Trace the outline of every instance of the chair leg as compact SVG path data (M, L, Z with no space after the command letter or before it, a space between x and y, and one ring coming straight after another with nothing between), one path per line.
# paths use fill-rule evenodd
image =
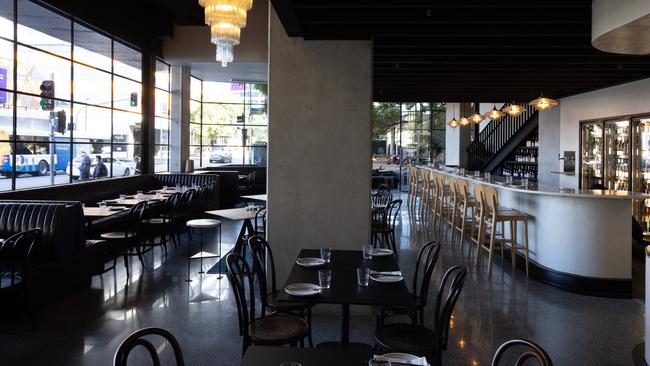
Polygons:
M496 230L497 224L493 218L493 220L491 226L491 234L489 247L488 266L488 276L491 276L493 261L493 254L495 245L496 237Z
M126 251L124 255L123 253L124 264L126 269L127 279L128 279L130 275L129 271L128 254Z
M526 275L529 276L529 250L528 231L528 219L524 220L524 239L525 253L525 257Z
M307 336L308 338L309 347L311 348L315 348L314 347L312 336L312 315L311 308L308 308L306 312L307 320L309 328L309 331Z

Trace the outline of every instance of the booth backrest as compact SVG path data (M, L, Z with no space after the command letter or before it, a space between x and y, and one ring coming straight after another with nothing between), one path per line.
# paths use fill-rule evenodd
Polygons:
M37 228L42 229L40 250L38 254L40 260L51 261L58 261L78 254L85 249L85 229L83 211L79 202L56 202L0 201L0 237L5 238L22 231Z

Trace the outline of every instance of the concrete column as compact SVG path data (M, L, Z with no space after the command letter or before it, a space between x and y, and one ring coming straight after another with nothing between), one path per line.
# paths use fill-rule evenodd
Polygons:
M317 248L327 246L336 249L360 249L362 244L370 242L370 217L371 129L371 44L366 41L309 41L288 37L274 9L270 6L269 39L269 120L268 171L268 239L273 248L280 285L286 276L301 248Z
M190 134L189 130L190 108L190 94L191 68L188 66L172 66L171 120L170 133L170 172L183 172L185 169L185 161L189 159L189 145Z

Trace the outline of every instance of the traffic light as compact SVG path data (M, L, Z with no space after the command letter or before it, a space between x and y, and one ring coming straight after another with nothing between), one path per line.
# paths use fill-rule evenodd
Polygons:
M134 92L130 94L130 106L133 107L137 107L138 105L138 94L135 92Z
M40 97L41 95L40 105L43 111L54 111L55 85L53 80L44 80L40 87L41 92Z
M66 132L66 114L64 110L62 110L57 112L57 121L56 130L58 133L65 134Z

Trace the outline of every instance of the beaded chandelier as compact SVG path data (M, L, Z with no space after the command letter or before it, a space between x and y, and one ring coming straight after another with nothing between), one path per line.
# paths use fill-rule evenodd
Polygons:
M221 62L223 67L234 60L234 46L240 44L240 30L246 26L247 11L251 9L253 4L253 0L198 0L199 4L204 7L205 13L205 23L210 26L211 34L211 42L216 45L216 60Z

